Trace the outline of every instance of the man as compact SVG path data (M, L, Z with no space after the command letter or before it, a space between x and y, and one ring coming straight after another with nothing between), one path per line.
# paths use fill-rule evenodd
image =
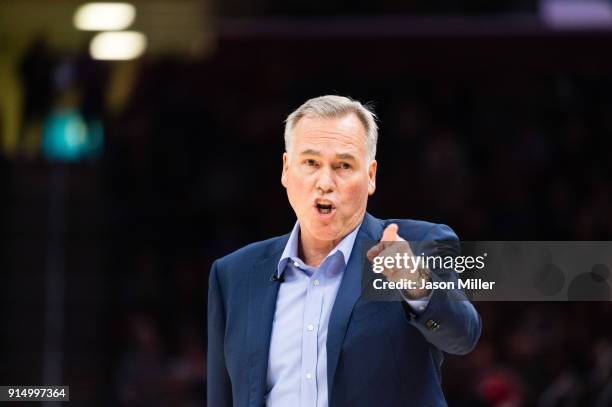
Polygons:
M417 288L401 291L402 301L371 301L362 295L362 275L367 246L379 242L366 253L368 259L400 252L412 254L408 241L443 241L437 255L458 255L458 239L449 227L424 222L408 220L382 221L366 213L367 199L375 192L377 164L375 159L377 132L374 114L360 103L341 96L325 96L308 100L287 118L281 180L298 220L290 234L249 245L215 262L210 273L208 308L208 405L213 407L230 406L312 407L335 406L444 406L440 369L444 353L465 354L475 346L481 331L480 317L468 301L451 300L442 292ZM388 280L457 280L455 271L419 269L416 274L390 268L383 271Z

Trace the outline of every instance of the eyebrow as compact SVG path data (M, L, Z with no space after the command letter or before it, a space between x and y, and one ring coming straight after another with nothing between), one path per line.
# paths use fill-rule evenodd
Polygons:
M311 149L308 149L301 152L300 155L302 155L321 156L323 154L319 151ZM336 154L336 158L346 160L356 160L356 159L352 154L348 153L339 153L341 154Z
M321 152L312 149L308 149L301 152L300 155L307 155L320 156L322 155Z
M348 160L356 160L356 159L352 154L348 153L340 153L342 154L338 154L335 156L339 159Z

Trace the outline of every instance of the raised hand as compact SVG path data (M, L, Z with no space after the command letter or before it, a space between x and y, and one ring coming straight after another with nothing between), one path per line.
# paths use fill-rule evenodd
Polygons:
M418 288L423 285L422 280L430 281L429 273L421 267L417 266L416 259L410 247L409 243L398 235L398 226L395 224L390 224L385 229L380 242L369 250L367 254L368 260L372 263L382 267L382 271L388 282L414 281L415 288L403 291L405 296L410 299L418 299L428 295L429 290ZM375 258L382 258L376 261Z

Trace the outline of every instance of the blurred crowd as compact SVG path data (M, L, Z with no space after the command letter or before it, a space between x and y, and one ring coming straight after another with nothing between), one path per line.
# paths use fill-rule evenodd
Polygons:
M104 121L105 152L94 165L103 173L104 185L100 185L108 199L111 255L106 278L111 287L109 331L109 385L113 390L107 405L136 406L200 406L205 393L206 299L208 270L213 260L248 243L288 232L295 221L280 182L283 118L307 98L336 92L373 104L380 121L378 189L368 208L375 216L422 219L449 224L463 240L610 240L612 236L612 161L612 74L597 72L552 72L495 71L470 74L439 71L396 72L369 77L351 62L321 62L319 69L284 67L282 54L275 60L240 60L239 53L198 61L184 61L174 57L141 60L127 104L118 112L110 114L97 91L109 85L108 67L85 61L73 66L90 68L73 83L82 93L88 115L95 115ZM564 303L476 303L483 320L483 337L472 355L446 360L443 383L450 406L524 407L612 406L612 308L608 302ZM53 91L38 92L52 81L39 63L23 65L27 92L25 124L49 111Z

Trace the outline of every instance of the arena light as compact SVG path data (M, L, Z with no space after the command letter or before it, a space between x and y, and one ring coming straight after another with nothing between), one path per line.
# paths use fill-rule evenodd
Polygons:
M146 36L142 33L133 31L123 31L119 32L105 32L97 34L92 40L90 44L90 53L93 59L102 60L129 60L137 58L142 55L146 48L147 42Z
M76 28L82 30L94 31L121 30L127 28L133 23L136 14L136 10L133 4L116 2L102 2L98 3L88 3L80 6L76 11L74 15L73 21Z
M612 28L612 3L608 0L540 0L540 15L545 24L553 28L566 29L603 29L608 30Z

